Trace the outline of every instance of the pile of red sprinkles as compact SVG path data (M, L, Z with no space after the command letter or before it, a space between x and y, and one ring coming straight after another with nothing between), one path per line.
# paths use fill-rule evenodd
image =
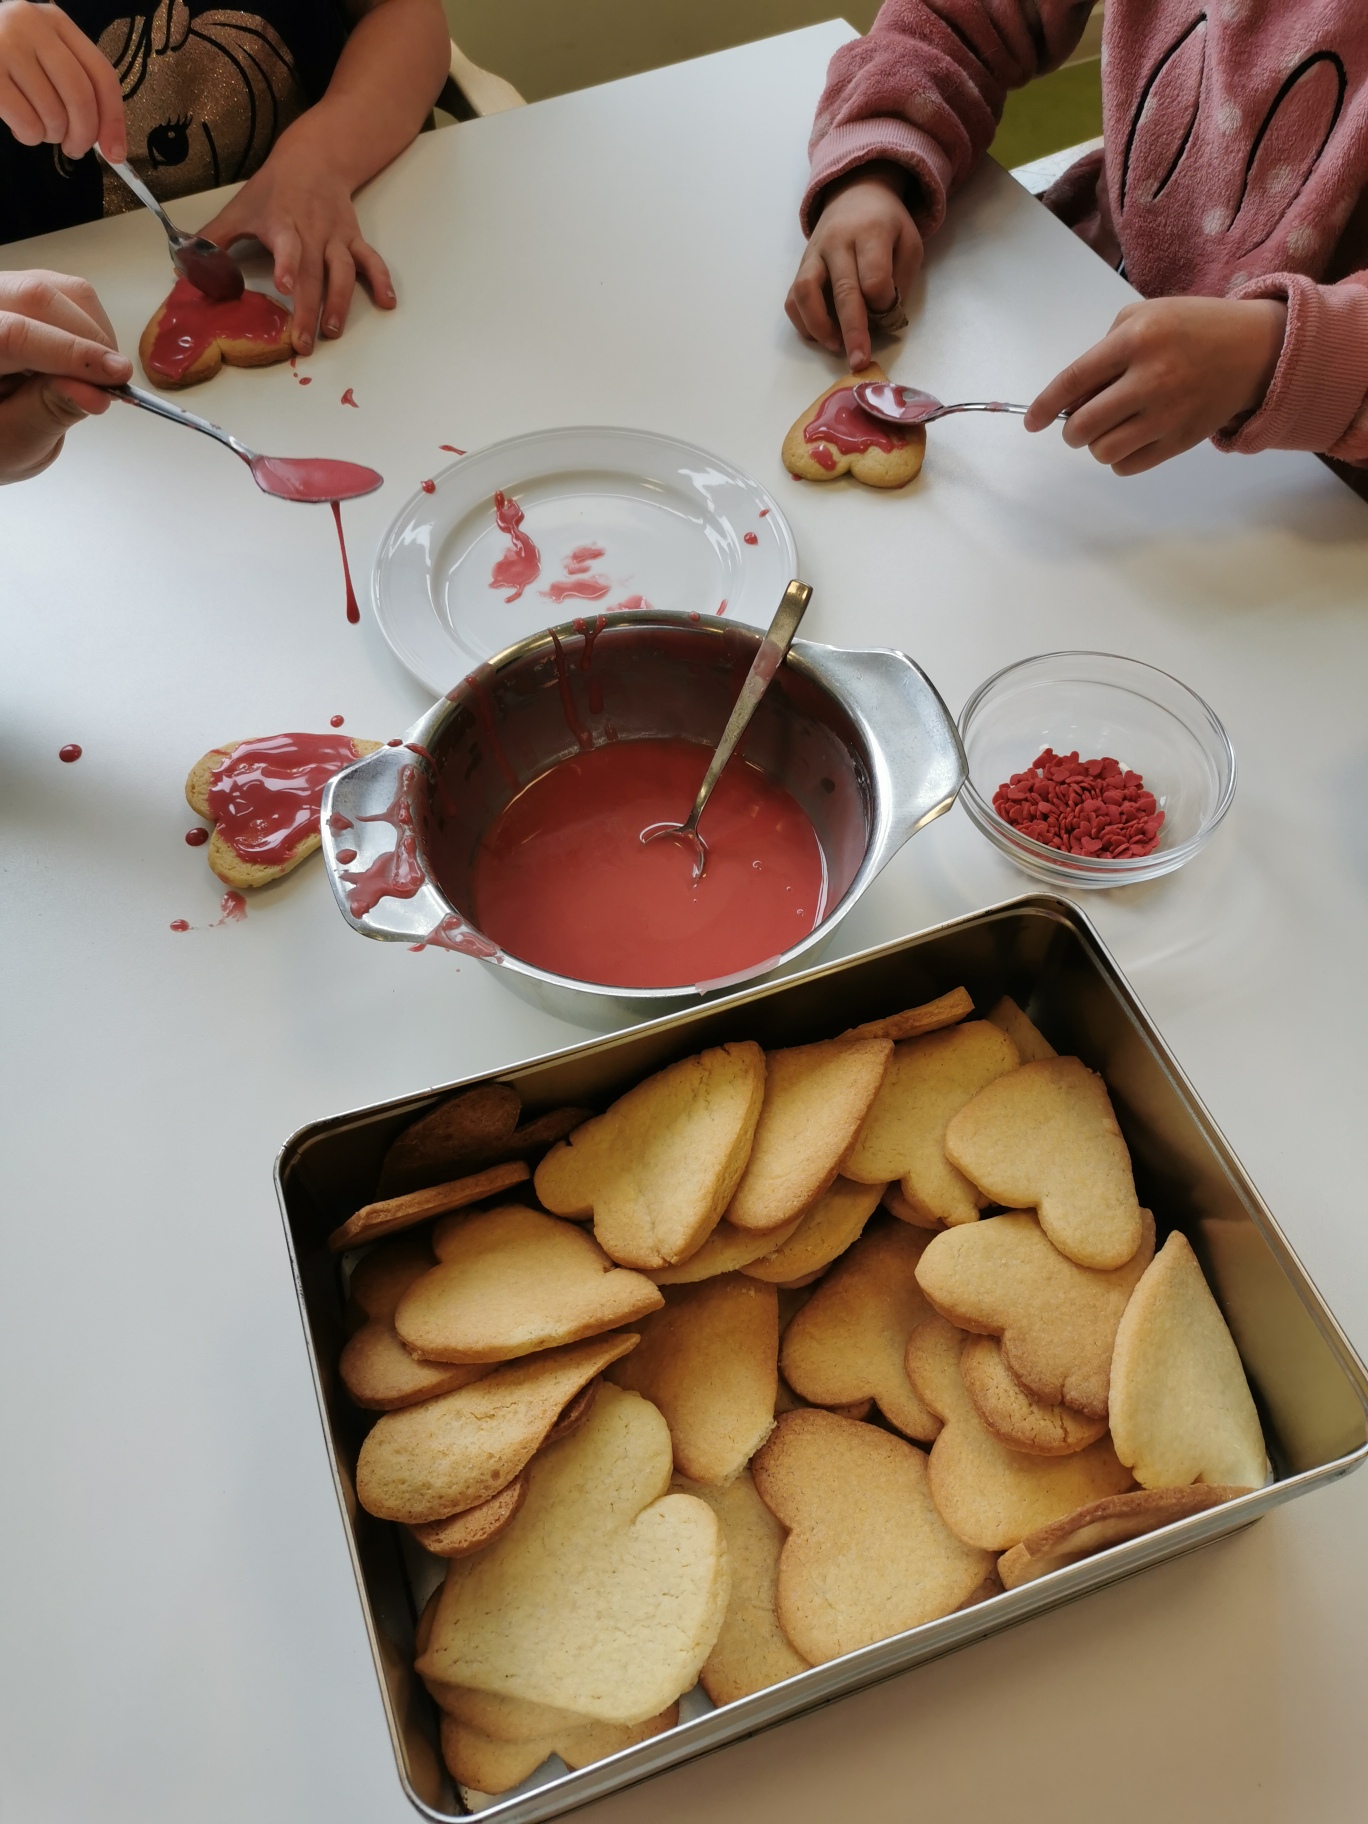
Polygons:
M1144 858L1157 847L1164 814L1138 772L1124 769L1111 757L1081 761L1077 751L1062 757L1047 747L1025 771L1014 775L994 793L993 804L999 815L1023 835L1062 852L1103 859Z

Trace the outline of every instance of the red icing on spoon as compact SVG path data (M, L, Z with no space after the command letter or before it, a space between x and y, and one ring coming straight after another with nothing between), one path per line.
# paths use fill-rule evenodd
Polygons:
M356 746L349 737L288 733L244 742L213 771L208 792L209 812L219 832L242 861L276 867L290 861L302 842L318 831L322 796L328 780L358 757Z
M384 479L377 471L363 465L333 459L256 456L249 465L254 478L263 492L281 499L312 504L332 504L370 493L382 485Z
M520 529L525 516L522 508L500 490L493 495L497 528L510 539L510 546L494 565L489 587L513 590L505 599L509 604L518 600L526 587L536 580L541 570L540 553L530 537Z
M278 348L288 333L290 314L282 305L262 292L246 288L238 298L225 301L212 300L183 277L178 278L160 311L145 362L150 377L178 384L198 359L217 341L248 343L255 349Z

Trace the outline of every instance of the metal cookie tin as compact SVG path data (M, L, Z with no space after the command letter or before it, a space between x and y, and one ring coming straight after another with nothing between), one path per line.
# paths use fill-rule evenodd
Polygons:
M641 1076L704 1046L750 1038L769 1048L819 1039L965 984L981 1009L1010 992L1059 1050L1077 1054L1104 1075L1132 1155L1141 1200L1155 1211L1161 1238L1176 1226L1192 1241L1239 1347L1260 1411L1276 1477L1266 1488L1096 1555L1027 1585L818 1667L739 1702L714 1710L700 1692L685 1698L675 1729L573 1774L553 1761L501 1801L479 1801L480 1814L507 1824L533 1824L978 1639L1244 1526L1275 1505L1355 1469L1368 1453L1368 1375L1244 1172L1084 915L1069 903L1045 895L1023 898L846 960L501 1071L531 1113L566 1104L602 1106ZM281 1150L276 1173L321 1415L402 1785L415 1808L432 1821L464 1816L472 1809L445 1773L436 1747L437 1712L412 1670L414 1619L446 1567L417 1548L403 1528L377 1521L356 1506L352 1472L369 1419L349 1403L334 1374L343 1335L343 1271L325 1247L328 1233L371 1196L388 1142L409 1121L462 1082L302 1128Z

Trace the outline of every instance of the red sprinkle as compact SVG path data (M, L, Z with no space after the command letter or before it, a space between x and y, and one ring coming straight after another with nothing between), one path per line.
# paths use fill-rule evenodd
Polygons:
M1081 761L1077 751L1062 757L1047 747L1025 772L1014 775L994 793L993 804L999 815L1023 835L1059 851L1093 858L1137 859L1155 850L1165 815L1139 773L1124 769L1111 757Z
M66 763L73 763L81 758L83 750L80 745L72 743L63 746L59 751L59 759Z
M336 714L330 717L330 726L335 728L343 726L344 722L344 717L340 714Z
M425 493L430 495L435 493L436 487L435 481L431 479L426 479L421 482L421 488Z
M186 831L184 839L187 845L193 847L204 846L209 840L209 831L202 827L196 827Z

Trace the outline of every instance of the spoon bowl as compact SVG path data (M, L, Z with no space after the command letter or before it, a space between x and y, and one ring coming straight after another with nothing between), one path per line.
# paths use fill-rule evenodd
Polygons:
M887 381L858 383L853 390L859 405L872 416L888 422L905 425L924 425L943 417L960 413L981 412L1024 416L1030 407L998 400L945 404L924 390ZM1068 413L1059 413L1058 421L1066 420Z
M217 302L231 302L242 295L246 284L241 270L228 252L202 236L180 230L168 217L157 199L127 163L108 160L96 147L101 160L158 219L166 232L171 260L175 270L204 295Z

